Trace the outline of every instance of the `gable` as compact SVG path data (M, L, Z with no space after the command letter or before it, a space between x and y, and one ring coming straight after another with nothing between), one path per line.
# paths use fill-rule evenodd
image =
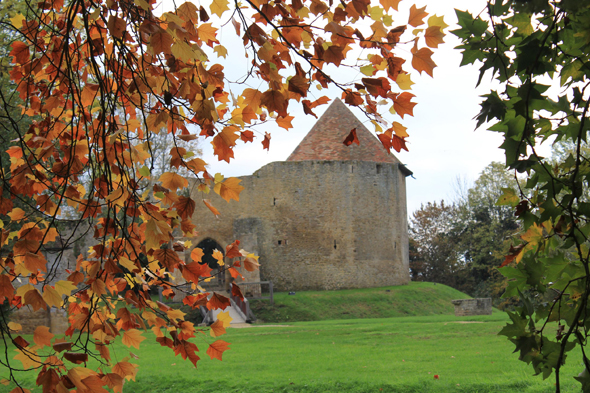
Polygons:
M387 163L399 163L398 159L383 147L381 143L359 120L342 101L336 98L289 157L287 161L329 160L338 161L349 161L354 160ZM354 127L355 128L360 145L353 144L346 146L343 142Z

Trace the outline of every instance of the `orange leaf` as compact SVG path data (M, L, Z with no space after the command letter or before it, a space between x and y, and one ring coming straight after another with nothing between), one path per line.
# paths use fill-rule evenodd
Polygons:
M294 118L293 116L287 116L285 117L277 117L276 122L278 126L287 130L291 128L293 128L292 123L291 123Z
M420 50L416 50L417 46L412 49L412 67L421 73L424 71L425 72L432 77L433 75L433 69L437 66L431 58L433 52L428 48L421 48Z
M173 206L177 211L179 215L182 219L187 219L191 218L194 212L195 208L195 201L188 197L180 196L177 202Z
M203 264L196 262L191 262L181 267L182 275L188 282L199 283L200 279L204 277L210 277L211 268L205 263Z
M440 43L441 45L444 41L443 38L445 34L439 26L431 26L426 29L425 34L425 39L427 46L433 48L437 48Z
M380 4L381 4L384 10L389 10L387 9L392 8L397 11L398 9L398 5L401 0L380 0Z
M129 330L128 330L123 333L122 342L125 346L130 347L132 346L139 350L139 346L142 341L146 338L142 336L140 331L136 329L131 329Z
M269 150L269 147L271 136L268 132L265 132L265 136L263 142L262 140L263 149Z
M13 57L13 62L19 64L24 64L28 62L30 53L28 45L24 43L19 41L12 42L12 49L9 55Z
M398 152L399 152L403 149L407 151L409 151L406 146L405 138L401 138L396 135L393 135L392 142L392 147Z
M154 54L156 55L163 52L169 54L171 53L171 48L174 41L170 34L163 30L160 30L150 36L150 44Z
M232 126L227 126L229 127L224 127L224 129L216 135L211 143L214 148L214 153L218 158L219 161L224 160L229 163L230 159L234 157L234 153L232 148L236 145L236 140L240 137L236 132L238 127Z
M154 251L153 255L155 259L159 261L162 266L166 268L170 273L182 262L178 256L177 252L172 249L159 249Z
M306 78L299 75L296 75L289 79L288 86L288 91L295 93L303 97L307 97L307 92L309 88L309 80Z
M92 104L97 94L100 85L96 84L89 83L84 86L84 87L81 94L81 103L83 107L91 107Z
M211 344L210 345L206 352L210 357L212 360L216 358L217 359L221 361L222 361L222 356L223 352L229 349L229 343L226 342L222 340L218 340Z
M112 372L117 374L124 378L130 379L134 380L137 373L137 366L134 364L130 363L126 361L121 361L114 365L112 369Z
M0 301L3 301L3 297L6 297L10 302L14 296L14 288L12 285L11 280L9 276L5 274L0 274Z
M203 199L204 204L207 206L214 215L219 216L220 214L218 210L211 204L209 200L205 199Z
M340 66L342 60L344 60L345 56L345 52L343 47L336 45L331 45L325 50L324 55L324 61L335 64L336 66Z
M253 142L254 134L251 130L240 131L240 139L244 142Z
M349 146L353 143L355 143L358 145L360 145L360 143L357 137L356 130L356 128L353 128L343 142L345 144L343 145Z
M415 96L412 94L407 92L403 92L395 98L394 103L394 110L403 118L405 114L413 116L413 107L417 104L410 101Z
M108 29L110 33L113 37L119 38L123 38L126 28L126 23L125 19L112 15L110 15L107 24Z
M226 297L218 294L219 293L214 293L207 303L207 308L211 310L214 309L224 309L232 305L231 304L229 298Z
M40 294L37 289L32 289L25 293L24 300L23 304L27 304L32 306L34 311L47 307L47 305Z
M195 262L201 262L202 258L204 255L204 253L202 249L198 247L197 247L193 249L191 253L191 259Z
M47 272L47 262L44 256L40 253L35 253L27 252L24 257L24 264L26 269L32 273L36 274L38 270L42 271Z
M227 179L221 183L217 183L214 188L214 191L220 195L224 199L229 202L232 199L239 201L239 195L244 188L244 187L239 184L242 180L234 177L232 177Z
M226 333L226 330L224 326L223 321L219 320L215 321L210 327L211 328L210 333L211 336L215 338L216 337L220 336Z
M169 172L165 172L157 179L161 182L164 187L172 190L176 190L179 188L183 188L188 186L188 180L185 178L175 173Z
M244 259L243 265L246 270L250 272L257 270L260 265L257 261L257 259L249 255Z
M242 256L241 251L240 253L239 246L240 242L239 240L235 240L234 242L227 246L226 247L226 255L224 255L228 258L238 258Z
M410 9L410 13L408 22L411 26L416 27L421 25L424 23L423 18L427 16L429 14L425 12L426 6L423 7L418 9L415 5L412 5Z
M363 100L359 92L354 92L350 89L348 89L342 93L342 97L344 100L346 104L353 106L358 106L362 104Z
M280 116L285 117L288 115L286 111L288 105L288 101L284 95L279 91L273 90L269 90L262 94L261 99L261 105L265 106L269 112L276 112Z

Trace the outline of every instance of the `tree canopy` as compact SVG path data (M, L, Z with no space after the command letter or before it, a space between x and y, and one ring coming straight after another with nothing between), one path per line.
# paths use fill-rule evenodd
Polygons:
M327 2L312 0L248 0L234 3L224 0L200 3L185 2L163 12L152 0L50 0L39 2L22 2L23 10L0 20L5 56L2 63L14 85L0 94L3 135L13 135L2 158L0 300L16 308L66 307L71 325L62 341L43 328L35 332L33 344L19 336L19 326L1 317L0 330L5 344L16 345L18 356L6 353L0 358L8 370L38 370L37 384L47 391L122 389L123 379L132 379L137 371L130 358L115 361L108 350L118 335L126 346L138 347L143 339L141 329L151 328L159 343L196 365L198 347L191 339L204 332L185 319L183 312L151 300L148 289L160 286L169 297L181 290L171 278L177 270L191 286L183 302L193 307L226 308L230 301L225 295L205 292L199 283L210 278L210 267L202 262L203 252L189 243L175 243L176 234L190 240L199 217L192 217L196 203L204 203L215 213L205 194L215 192L227 201L240 199L241 180L208 173L206 163L194 155L192 141L209 139L219 160L231 161L237 143L250 143L257 136L268 149L270 133L258 134L257 126L269 122L285 129L291 128L291 109L299 104L308 116L331 99L322 93L332 86L347 105L360 108L372 123L386 149L405 150L406 129L400 122L385 120L384 111L402 118L413 113L411 70L433 76L433 50L444 40L444 19L412 5L406 14L398 12L399 0L380 0L379 6L366 0ZM236 278L239 269L256 269L256 256L240 249L238 239L213 257ZM74 261L64 261L63 253L50 262L43 251L47 246L70 248L81 233L88 233L94 243ZM153 148L162 132L171 139L164 172L153 171L160 161ZM229 343L218 339L207 344L206 355L220 360ZM214 322L210 331L212 338L224 334L228 318ZM358 79L340 81L338 69L358 69ZM12 371L2 382L16 384L15 392L23 391ZM83 367L91 357L102 365L94 369ZM238 48L222 45L233 36L239 41ZM189 260L180 260L178 249L191 251ZM243 76L231 77L240 63L246 70ZM231 296L242 297L239 286L232 285ZM70 266L64 279L56 279L66 266ZM178 173L178 169L193 176L192 181ZM202 193L202 201L193 198L196 190ZM352 129L348 144L357 142Z
M581 382L584 391L590 391L590 362L586 350L589 332L590 252L588 238L590 234L589 183L590 169L586 147L589 124L588 120L590 75L590 1L580 1L513 0L509 1L489 1L484 11L477 16L457 10L460 28L453 33L462 40L463 64L477 64L480 68L480 80L490 76L500 87L485 96L478 117L478 125L488 122L493 123L489 129L503 134L506 166L525 176L525 182L517 188L505 188L499 200L500 204L513 207L522 227L503 263L502 273L510 280L505 296L519 296L522 305L509 315L512 321L500 332L513 342L521 360L531 364L536 372L546 378L553 374L558 393L562 382L560 370L566 359L583 363L580 375L569 376ZM540 154L539 145L562 143L573 147L555 161ZM581 348L579 360L572 359L572 349Z

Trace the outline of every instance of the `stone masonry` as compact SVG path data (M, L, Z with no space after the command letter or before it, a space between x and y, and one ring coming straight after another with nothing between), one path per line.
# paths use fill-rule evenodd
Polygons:
M474 299L463 299L453 300L452 302L455 307L455 316L463 316L486 315L492 315L492 298L476 298Z
M193 241L193 245L210 238L224 247L238 238L241 242L240 247L260 255L260 279L272 281L277 290L319 290L369 287L407 284L409 280L408 241L405 178L412 173L383 147L341 101L336 100L328 109L287 160L266 165L250 176L241 177L245 189L240 195L240 201L225 202L216 195L207 195L220 213L220 218L215 218L204 204L197 203L195 223L199 236ZM361 145L344 146L343 141L354 127ZM192 199L199 200L202 195L194 195Z

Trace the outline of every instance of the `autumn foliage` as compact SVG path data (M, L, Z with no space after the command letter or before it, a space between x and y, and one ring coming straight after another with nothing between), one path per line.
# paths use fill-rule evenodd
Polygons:
M177 271L192 285L183 302L191 306L224 309L230 304L226 295L204 291L198 283L210 278L211 268L201 262L202 250L194 249L189 260L181 260L176 250L190 247L190 242L174 245L175 237L195 238L195 203L205 203L215 216L220 213L205 197L211 190L226 200L239 200L240 180L207 173L206 163L177 141L209 140L219 160L231 161L237 143L251 143L258 137L267 150L272 136L256 128L269 121L284 129L291 128L293 107L300 106L309 116L331 100L326 95L312 93L333 88L347 105L360 108L373 124L386 148L405 149L406 129L398 121L390 125L380 114L385 111L398 116L413 115L410 69L433 76L432 49L441 44L446 26L441 17L427 15L424 8L410 7L409 14L397 13L399 0L381 0L378 6L366 0L331 2L300 0L248 0L235 6L227 0L215 0L206 7L187 2L163 13L151 0L50 0L28 5L26 13L15 15L4 28L15 38L10 48L12 97L20 99L22 115L31 119L31 125L22 130L17 119L8 123L17 137L7 150L10 160L2 174L3 188L0 200L2 255L0 281L0 300L16 308L65 307L70 325L65 337L54 337L47 328L38 328L31 344L19 336L17 324L1 323L4 342L15 344L18 354L2 360L12 369L36 370L44 392L122 390L123 379L133 379L138 370L131 357L115 362L109 347L119 335L124 345L139 349L144 330L151 329L159 343L196 365L198 347L191 339L208 331L213 339L223 334L230 321L224 315L208 329L200 329L184 319L183 312L150 299L149 288L161 286L168 297L181 290L170 277ZM64 280L51 280L57 270L64 268L62 258L49 262L42 250L47 245L68 247L86 228L94 239L93 245L78 256ZM169 172L154 174L152 140L156 133L171 133L174 143L169 152ZM238 265L248 270L257 269L256 257L239 248L239 241L227 246L224 266L235 278ZM229 343L216 339L207 344L206 355L220 360ZM336 69L353 65L364 75L357 80L337 80ZM241 48L229 50L220 43L222 25L224 40L235 32ZM231 81L228 75L242 62L246 75ZM245 55L229 69L225 68L236 51ZM101 361L99 369L86 368L89 357ZM192 173L193 180L178 174L180 167ZM3 106L9 105L9 95L2 94ZM231 294L242 297L240 289L235 285ZM64 220L76 229L64 231Z

